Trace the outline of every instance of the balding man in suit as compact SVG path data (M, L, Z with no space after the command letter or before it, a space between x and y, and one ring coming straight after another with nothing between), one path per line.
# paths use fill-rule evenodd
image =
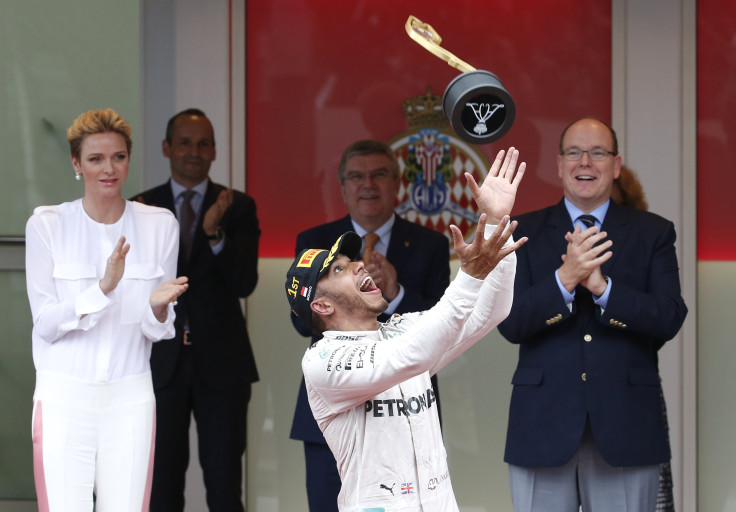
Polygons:
M246 444L246 416L252 383L259 379L240 301L252 293L257 283L257 263L260 232L254 200L245 194L212 182L209 178L210 167L216 156L214 132L211 122L200 109L187 109L170 118L162 146L164 156L170 160L171 180L140 194L136 200L166 208L175 213L180 223L181 238L178 271L190 276L190 293L178 300L176 308L176 338L153 344L151 364L157 410L156 444L151 505L151 512L181 512L184 508L185 475L189 461L189 425L193 413L197 425L198 453L206 490L206 499L210 511L240 512L244 510L242 502L242 459Z
M663 411L657 351L678 333L688 312L681 295L673 223L655 214L621 206L610 200L613 180L619 176L621 161L614 129L598 119L584 118L571 123L562 133L557 164L565 197L556 205L518 216L517 237L526 236L530 241L517 252L518 262L513 306L509 316L498 328L504 337L519 347L518 365L514 375L505 456L509 471L514 511L577 512L582 504L583 510L601 512L654 512L661 465L671 458Z

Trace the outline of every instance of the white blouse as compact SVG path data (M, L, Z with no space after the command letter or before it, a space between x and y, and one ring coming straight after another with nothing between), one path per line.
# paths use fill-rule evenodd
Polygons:
M150 371L149 361L152 342L174 337L174 306L169 304L166 322L161 323L155 317L149 303L149 296L161 282L175 278L179 243L178 222L169 210L127 201L124 213L115 224L101 224L91 219L82 208L82 199L57 205L36 207L26 226L26 281L33 322L32 341L33 360L36 370L56 373L88 381L106 382ZM117 287L106 296L99 287L107 262L120 236L125 236L130 249L126 257L124 274Z

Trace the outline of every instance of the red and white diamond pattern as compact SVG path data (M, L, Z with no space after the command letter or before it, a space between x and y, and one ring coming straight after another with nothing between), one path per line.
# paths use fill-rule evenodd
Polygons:
M451 134L447 134L450 140L451 166L454 175L449 184L451 201L464 210L470 210L477 218L478 214L477 207L472 199L472 193L465 180L464 172L471 173L478 183L482 182L486 175L490 164L483 153L458 140ZM475 223L445 209L439 213L429 216L423 214L414 209L409 209L402 215L405 219L433 229L444 234L449 237L449 224L456 224L468 239L472 239L475 229ZM409 200L409 187L411 183L404 177L408 148L407 144L393 148L398 160L401 176L401 181L398 196L398 203L401 204ZM401 140L408 140L405 136Z

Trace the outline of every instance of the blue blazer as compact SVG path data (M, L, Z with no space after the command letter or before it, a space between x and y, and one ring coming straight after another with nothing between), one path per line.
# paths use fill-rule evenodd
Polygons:
M405 294L395 313L399 314L412 311L421 311L431 308L441 297L450 282L449 251L449 242L447 237L433 230L396 216L386 257L396 268L398 281L405 288ZM329 249L338 237L345 232L354 230L350 217L347 217L306 230L297 236L295 255L308 248L320 248ZM302 380L294 416L290 438L317 443L325 443L324 438L311 413L303 380ZM295 327L304 337L312 334L305 331L298 320L292 316Z
M581 286L577 287L571 312L565 304L554 275L566 250L565 233L574 229L563 201L553 206L519 216L515 237L527 236L529 240L517 253L518 258L514 300L510 315L498 328L509 342L519 345L518 365L514 374L505 455L505 462L522 466L560 466L569 461L576 452L588 418L599 451L607 462L614 466L633 466L663 463L670 459L669 444L661 406L657 351L680 330L688 311L681 296L677 261L674 244L676 236L673 224L660 216L611 203L601 228L612 242L612 258L602 265L602 272L613 282L605 311L593 304L591 294Z
M189 279L189 289L177 300L175 325L177 334L174 339L161 341L153 344L151 359L152 377L155 390L168 384L175 369L182 346L183 320L188 319L196 372L207 386L214 389L226 389L236 386L243 386L259 380L250 340L239 300L251 294L258 280L257 265L260 232L254 200L242 192L233 191L233 201L221 220L221 227L225 234L225 245L218 255L213 255L201 225L201 215L213 204L224 187L209 181L196 226L189 263L179 257L177 276L186 275ZM139 194L133 200L169 209L176 215L175 203L169 182Z

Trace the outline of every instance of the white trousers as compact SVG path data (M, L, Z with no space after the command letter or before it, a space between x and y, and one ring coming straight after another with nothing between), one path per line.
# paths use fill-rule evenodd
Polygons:
M112 382L89 382L46 372L37 372L32 421L32 432L35 482L39 512L92 512L93 508L98 512L148 512L151 485L155 431L155 403L150 372L128 377Z
M559 467L525 467L509 465L509 476L514 512L578 512L582 507L582 512L655 512L660 470L660 465L621 467L610 466L603 458L597 448L591 434L589 426L586 426L578 451L568 463Z

